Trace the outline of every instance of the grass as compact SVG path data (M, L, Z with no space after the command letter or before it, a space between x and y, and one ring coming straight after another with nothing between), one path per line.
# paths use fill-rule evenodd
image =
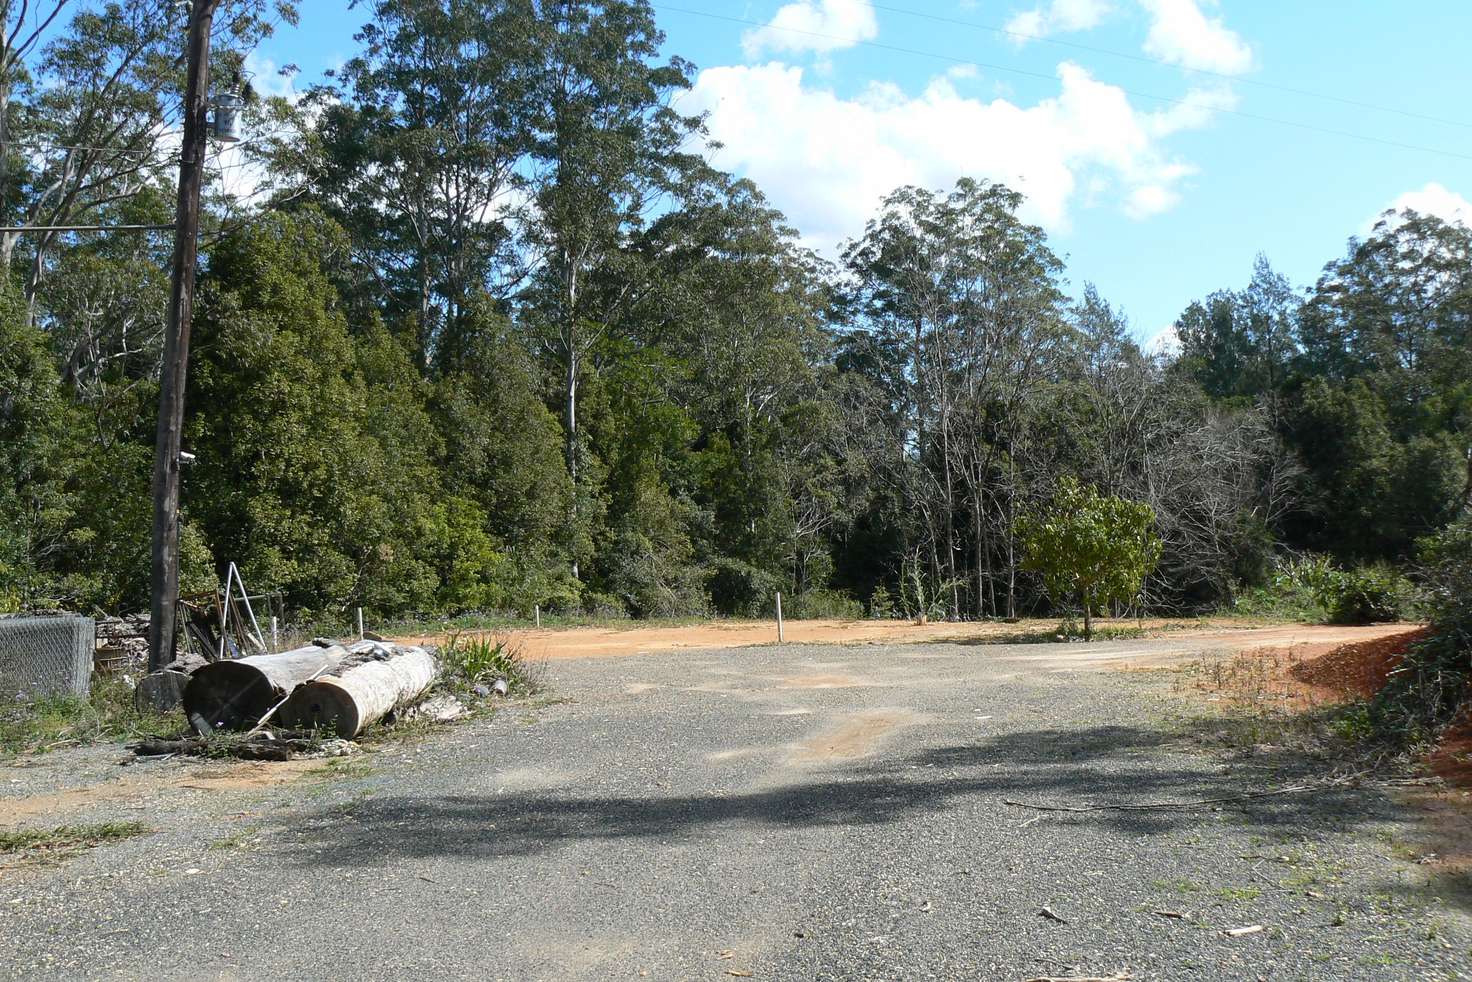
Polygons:
M213 851L226 851L243 850L260 843L261 835L259 828L250 827L210 841L206 845L206 849Z
M541 689L539 668L529 662L520 646L511 640L478 634L470 635L455 632L438 651L447 684L461 692L470 691L504 681L510 694L525 695L535 693Z
M979 636L976 643L1001 645L1024 644L1046 644L1066 642L1077 642L1085 640L1082 626L1072 621L1064 621L1054 628L1031 629L1005 634ZM1098 642L1142 639L1169 632L1196 629L1211 626L1211 622L1205 619L1191 619L1159 626L1146 627L1098 626L1093 631L1093 641Z
M1337 757L1346 762L1369 763L1370 733L1364 702L1319 700L1310 690L1284 680L1287 668L1296 658L1290 653L1248 653L1229 659L1195 662L1175 672L1174 687L1178 693L1191 693L1209 698L1210 712L1193 716L1190 722L1197 735L1229 749L1251 749L1267 746L1288 751Z
M1204 889L1201 885L1187 878L1177 878L1173 880L1153 880L1153 885L1156 890L1175 893L1184 896L1196 893Z
M0 830L0 854L44 854L65 855L79 850L144 834L150 831L149 827L135 821L63 826L47 829Z
M44 752L67 747L125 740L153 734L159 725L157 719L141 716L132 705L132 687L122 678L94 677L90 695L85 699L70 697L55 697L0 706L0 756L17 756Z

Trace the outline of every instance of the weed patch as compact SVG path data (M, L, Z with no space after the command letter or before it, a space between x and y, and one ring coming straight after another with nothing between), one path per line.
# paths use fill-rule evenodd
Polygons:
M131 685L123 678L96 677L89 698L57 697L0 706L0 755L18 756L74 746L132 739L152 734L158 727L157 720L139 715L133 707Z
M39 854L64 855L87 848L144 834L151 830L139 821L101 823L92 825L63 826L47 829L0 830L0 854Z
M471 691L503 681L509 694L528 695L540 690L540 669L529 662L519 645L509 639L481 634L452 634L438 652L446 682L450 687L462 692Z

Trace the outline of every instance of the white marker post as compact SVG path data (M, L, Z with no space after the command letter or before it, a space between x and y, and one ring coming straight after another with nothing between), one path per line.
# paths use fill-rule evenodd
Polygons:
M538 630L541 626L540 611L540 605L537 603L534 607L534 611L535 625Z
M776 610L778 643L785 643L782 608L782 596L780 592L776 592Z
M278 636L278 618L272 615L271 622L271 639L272 651L276 652L280 650Z
M362 607L356 608L357 630L360 640L364 639L365 633L364 628Z

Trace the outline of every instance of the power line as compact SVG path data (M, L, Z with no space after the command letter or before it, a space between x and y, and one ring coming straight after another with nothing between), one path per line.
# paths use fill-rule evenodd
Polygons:
M1057 80L1054 75L879 42L773 25L747 19L664 4L655 3L650 5L657 9L828 40L943 61L954 64L985 69L1053 82ZM1225 114L1245 119L1262 122L1396 148L1472 161L1472 155L1393 140L1221 107L1205 106L1197 102L1154 94L1115 85L1116 89L1129 95L1170 105Z
M1332 102L1352 107L1402 116L1408 118L1472 130L1472 123L1371 103L1330 94L1201 68L1179 65L1160 58L1022 32L1006 28L899 7L870 2L874 9L944 24L967 27L1019 40L1031 41L1143 63L1166 67L1197 75L1215 78L1239 84Z
M58 144L41 141L11 140L0 142L0 153L8 147L22 147L37 150L93 151L115 153L127 155L149 155L156 151L148 148L132 149L124 147L116 147Z
M0 233L106 232L119 231L150 231L171 230L176 227L173 223L161 224L84 225L41 225L19 226L0 226Z

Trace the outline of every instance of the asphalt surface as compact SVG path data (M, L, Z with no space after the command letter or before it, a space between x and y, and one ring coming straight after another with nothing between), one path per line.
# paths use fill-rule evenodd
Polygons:
M274 784L231 786L219 766L176 761L128 767L129 780L160 782L161 791L72 807L65 822L141 817L155 831L59 862L0 870L0 977L34 979L1022 979L1069 975L1159 979L1472 979L1472 923L1464 895L1448 895L1415 861L1422 831L1386 790L1343 788L1168 810L1037 811L1008 802L1071 807L1192 800L1255 792L1325 775L1334 765L1263 751L1241 755L1204 749L1161 674L1093 670L1101 652L1162 652L1171 642L1135 641L1092 646L780 646L553 663L547 670L555 704L527 704ZM117 770L118 750L76 752L66 767L0 768L0 794L63 789ZM1229 938L1227 930L1260 925L1262 931Z

